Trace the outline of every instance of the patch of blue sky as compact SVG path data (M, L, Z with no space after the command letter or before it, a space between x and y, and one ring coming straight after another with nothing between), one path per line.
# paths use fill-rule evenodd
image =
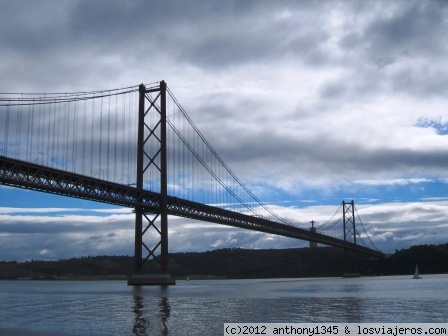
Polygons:
M373 180L361 180L346 184L330 188L306 187L294 193L289 193L284 191L276 190L271 193L266 193L267 198L260 198L267 205L276 205L286 207L302 208L321 205L328 206L338 206L344 201L349 202L353 199L356 204L375 204L397 202L415 202L442 199L448 197L447 186L447 182L443 180L424 178L415 178L411 179Z
M375 204L397 202L413 202L426 201L448 197L447 184L445 180L422 178L414 179L376 180L361 180L339 186L332 188L307 188L302 190L299 197L285 193L281 195L277 193L278 197L274 199L272 203L285 206L292 206L300 208L318 205L333 206L339 206L344 201L349 202L353 199L356 204Z
M121 208L113 205L73 198L56 195L40 192L15 188L0 186L0 191L1 207L22 208L60 208L62 212L68 212L68 209L75 209L80 213L89 213L93 211L98 212L97 210L105 209L119 209ZM57 212L52 212L51 215L57 215Z
M447 185L444 180L418 179L414 180L410 180L407 184L403 181L403 183L391 183L365 184L360 183L356 185L353 185L352 195L357 203L368 203L373 204L378 203L401 202L414 202L425 201L433 199L440 199L448 196Z
M419 118L416 123L415 126L423 128L433 128L436 132L437 134L442 135L447 135L448 133L448 122L443 122L441 118L440 117L436 119L423 118Z

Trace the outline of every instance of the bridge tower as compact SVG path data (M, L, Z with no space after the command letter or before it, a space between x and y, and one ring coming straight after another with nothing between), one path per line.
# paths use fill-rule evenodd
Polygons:
M356 233L355 210L355 205L353 200L348 203L342 200L343 214L343 218L344 242L352 242L354 245L354 252L356 249ZM356 269L358 265L349 265L347 258L347 249L344 249L344 260L343 264L344 272L343 277L356 277L360 276L358 271L353 271L354 266Z
M356 231L355 216L354 211L355 213L355 207L353 199L350 203L346 203L345 201L342 202L343 208L343 219L344 237L344 241L348 241L351 236L353 236L353 241L352 241L356 248Z
M135 243L134 266L134 275L128 279L128 285L168 285L175 284L175 280L169 275L168 252L168 221L167 198L167 152L166 119L166 83L162 80L157 87L146 88L142 83L139 87L139 112L138 124L136 189L141 192L145 189L145 183L150 183L153 190L159 189L160 196L158 209L146 209L142 206L138 206L134 209L135 213ZM156 260L160 266L160 274L145 274L144 265L151 259ZM149 177L148 181L144 180L145 176ZM160 250L160 256L155 255Z

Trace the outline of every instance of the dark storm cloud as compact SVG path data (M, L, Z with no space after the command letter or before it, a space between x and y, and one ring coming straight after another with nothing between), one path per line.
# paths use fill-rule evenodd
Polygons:
M259 62L277 62L279 58L289 60L303 54L300 58L308 58L309 63L319 57L319 41L325 40L326 34L320 31L312 29L298 30L293 19L276 20L268 15L267 19L260 22L249 20L245 17L234 18L229 17L220 24L209 26L206 33L191 38L180 55L180 59L200 66L204 66L219 70L228 66L235 65L251 64ZM260 13L256 10L249 14L251 17L266 16L266 12Z
M74 3L70 11L68 25L74 41L86 45L91 45L99 51L116 53L117 48L126 48L133 59L140 60L146 57L155 57L154 62L161 54L164 58L182 61L181 55L187 49L194 48L196 41L206 36L210 37L210 42L220 39L214 35L215 27L230 18L236 20L243 15L252 7L250 2L241 3L232 1L220 2L196 1L192 2L178 1L136 1L124 3L120 1L79 1ZM192 57L193 62L198 60L197 55ZM214 49L206 50L213 53Z
M19 57L24 59L25 69L14 69L15 73L26 75L23 71L50 81L53 75L63 68L68 76L73 76L72 81L77 79L76 72L81 66L87 77L91 73L104 75L107 70L113 71L116 62L129 64L135 62L150 68L161 61L182 62L219 71L225 66L266 61L277 61L282 58L293 58L303 55L314 62L318 53L319 41L324 40L328 34L305 24L312 20L305 11L309 7L308 3L275 5L270 2L234 1L166 1L162 2L156 1L106 1L42 2L36 3L27 1L9 2L3 1L1 30L5 32L0 39L3 46L4 58ZM276 18L290 8L293 13L292 17ZM110 66L102 61L109 58L115 60ZM297 20L303 21L303 27L297 27Z
M291 59L305 61L309 64L324 64L335 58L322 48L333 32L323 24L332 19L328 13L332 10L351 11L359 15L368 15L371 10L379 10L377 5L370 3L360 5L354 2L325 2L318 5L312 2L228 1L127 1L79 1L58 3L42 1L38 4L30 1L3 2L1 7L4 14L0 28L8 34L2 34L1 41L5 49L24 57L33 53L33 57L45 62L39 55L46 56L48 64L57 59L60 66L70 66L70 62L77 63L76 58L87 56L90 62L97 63L99 57L116 56L122 60L129 59L140 61L151 59L155 62L161 57L218 70L227 66L264 61L271 62ZM444 52L445 48L440 32L444 31L443 13L447 9L441 3L409 1L386 6L392 12L371 21L358 33L347 24L348 31L339 43L345 49L361 48L367 51L375 61L393 60L401 53Z
M230 65L237 65L262 61L275 61L280 54L282 58L290 56L317 54L317 48L321 39L325 39L326 34L313 28L298 29L295 20L311 20L299 5L299 17L281 19L276 19L276 14L280 15L287 6L275 6L269 2L235 1L195 1L191 2L179 1L167 1L163 2L139 1L123 3L114 1L80 1L75 3L70 11L68 28L74 42L83 45L90 45L96 49L101 48L103 52L116 51L117 47L127 48L137 61L149 56L156 62L161 55L166 58L170 58L175 62L184 62L217 70Z
M446 15L448 7L446 2L430 1L423 2L419 1L403 2L397 2L398 6L382 17L367 26L361 39L363 39L367 42L367 46L372 54L376 54L378 58L385 53L389 57L396 57L408 55L412 57L417 57L422 55L441 56L446 53L446 43L444 40L443 35L446 30Z
M43 54L47 54L54 51L62 45L67 43L67 34L66 23L67 15L66 6L61 2L57 5L53 2L45 1L39 2L19 0L20 1L1 1L0 5L1 11L0 32L1 30L0 41L2 45L2 52L11 53L32 59L35 58L39 59Z
M446 79L448 75L444 61L448 48L444 33L448 27L445 18L448 11L448 7L445 2L433 1L396 1L392 2L346 2L344 8L354 14L353 19L345 21L344 28L335 38L340 54L334 57L328 56L327 61L335 65L339 63L347 70L339 75L337 79L324 83L321 89L321 97L327 99L359 100L359 98L373 98L378 94L402 93L421 97L442 96L446 95Z

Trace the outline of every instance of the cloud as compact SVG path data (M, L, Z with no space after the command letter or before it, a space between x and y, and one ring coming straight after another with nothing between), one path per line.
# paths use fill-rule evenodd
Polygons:
M353 181L357 184L374 186L385 185L390 185L388 186L397 185L418 184L418 183L435 182L431 180L426 178L413 178L411 179L400 179L378 180L359 180Z
M446 230L446 220L448 213L448 203L444 201L438 202L408 202L387 203L372 205L365 205L359 206L358 211L360 217L370 233L372 241L382 250L386 252L392 252L396 249L406 248L413 245L428 244L442 244L448 240L448 233Z
M42 209L30 212L26 209L2 210L1 213L7 213L0 216L0 238L2 246L1 260L24 260L33 258L50 259L62 259L75 256L92 255L133 255L134 233L134 222L135 218L133 214L124 215L120 214L120 208L115 214L112 208L107 211L98 212L94 215L86 215L84 209ZM265 239L265 234L208 223L200 223L186 219L170 217L169 236L171 252L198 251L206 251L218 248L236 247L261 248ZM274 237L271 241L270 247L297 246L298 242L290 239L288 244L288 238ZM145 235L144 239L146 244L155 246L160 238L156 232L150 229ZM69 214L72 212L80 213L76 215Z
M92 255L133 255L134 245L134 218L132 214L126 215L112 214L113 208L109 213L98 213L94 216L86 216L81 214L77 216L47 216L44 211L28 214L26 218L22 215L1 215L0 220L0 240L2 244L0 260L24 260L33 258L50 259L62 259L75 256ZM421 244L439 244L448 241L448 201L424 202L365 204L357 205L356 226L361 236L360 243L369 244L369 239L386 254L399 249ZM229 248L238 247L254 249L303 247L308 246L308 242L215 224L199 222L183 218L169 217L169 252L205 251L221 248ZM289 218L300 227L308 228L312 219L317 227L325 224L330 227L337 223L327 234L342 237L342 211L336 212L336 206L313 205L300 208L277 206L272 209L283 218ZM149 230L143 238L148 245L157 244L159 237L154 230Z
M433 1L423 3L416 1L411 1L406 7L399 3L391 4L389 12L384 11L382 16L370 23L365 31L365 37L369 37L371 52L375 52L379 54L385 51L398 53L406 50L414 55L426 55L430 54L432 56L443 53L443 48L440 47L440 34L445 24L443 15L447 10L447 6L443 2Z
M24 260L33 258L50 259L62 259L74 256L107 254L112 255L131 255L133 250L133 216L127 208L127 214L123 214L122 209L94 209L90 212L84 209L54 208L29 209L25 208L7 209L0 208L0 239L2 243L2 250L0 259L11 260Z

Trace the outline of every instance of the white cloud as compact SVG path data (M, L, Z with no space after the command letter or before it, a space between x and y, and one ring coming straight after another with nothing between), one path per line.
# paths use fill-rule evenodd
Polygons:
M43 215L39 212L26 218L22 216L2 217L0 221L0 239L2 243L0 259L13 259L22 260L34 258L57 259L86 255L132 255L134 240L134 217L125 215L69 216L69 220L63 217ZM448 202L413 202L409 203L370 204L357 205L357 210L369 237L379 249L387 253L393 252L394 250L420 244L442 243L448 241ZM183 218L169 217L169 252L204 251L220 248L240 247L253 249L303 247L308 246L307 242L215 224L199 222ZM294 208L277 206L275 211L283 217L293 216L304 227L309 227L311 218L318 225L340 221L336 228L342 232L341 220L342 213L338 213L334 216L337 206L310 206L303 208ZM145 237L149 241L157 241L158 237L150 230ZM361 223L357 217L358 229L366 241L366 234L362 230Z
M45 255L49 253L50 251L48 249L44 249L40 251L39 252L40 255Z
M354 183L363 185L376 186L386 185L385 186L399 185L416 184L421 183L434 182L433 180L425 178L412 178L408 179L397 179L375 180L355 180Z

